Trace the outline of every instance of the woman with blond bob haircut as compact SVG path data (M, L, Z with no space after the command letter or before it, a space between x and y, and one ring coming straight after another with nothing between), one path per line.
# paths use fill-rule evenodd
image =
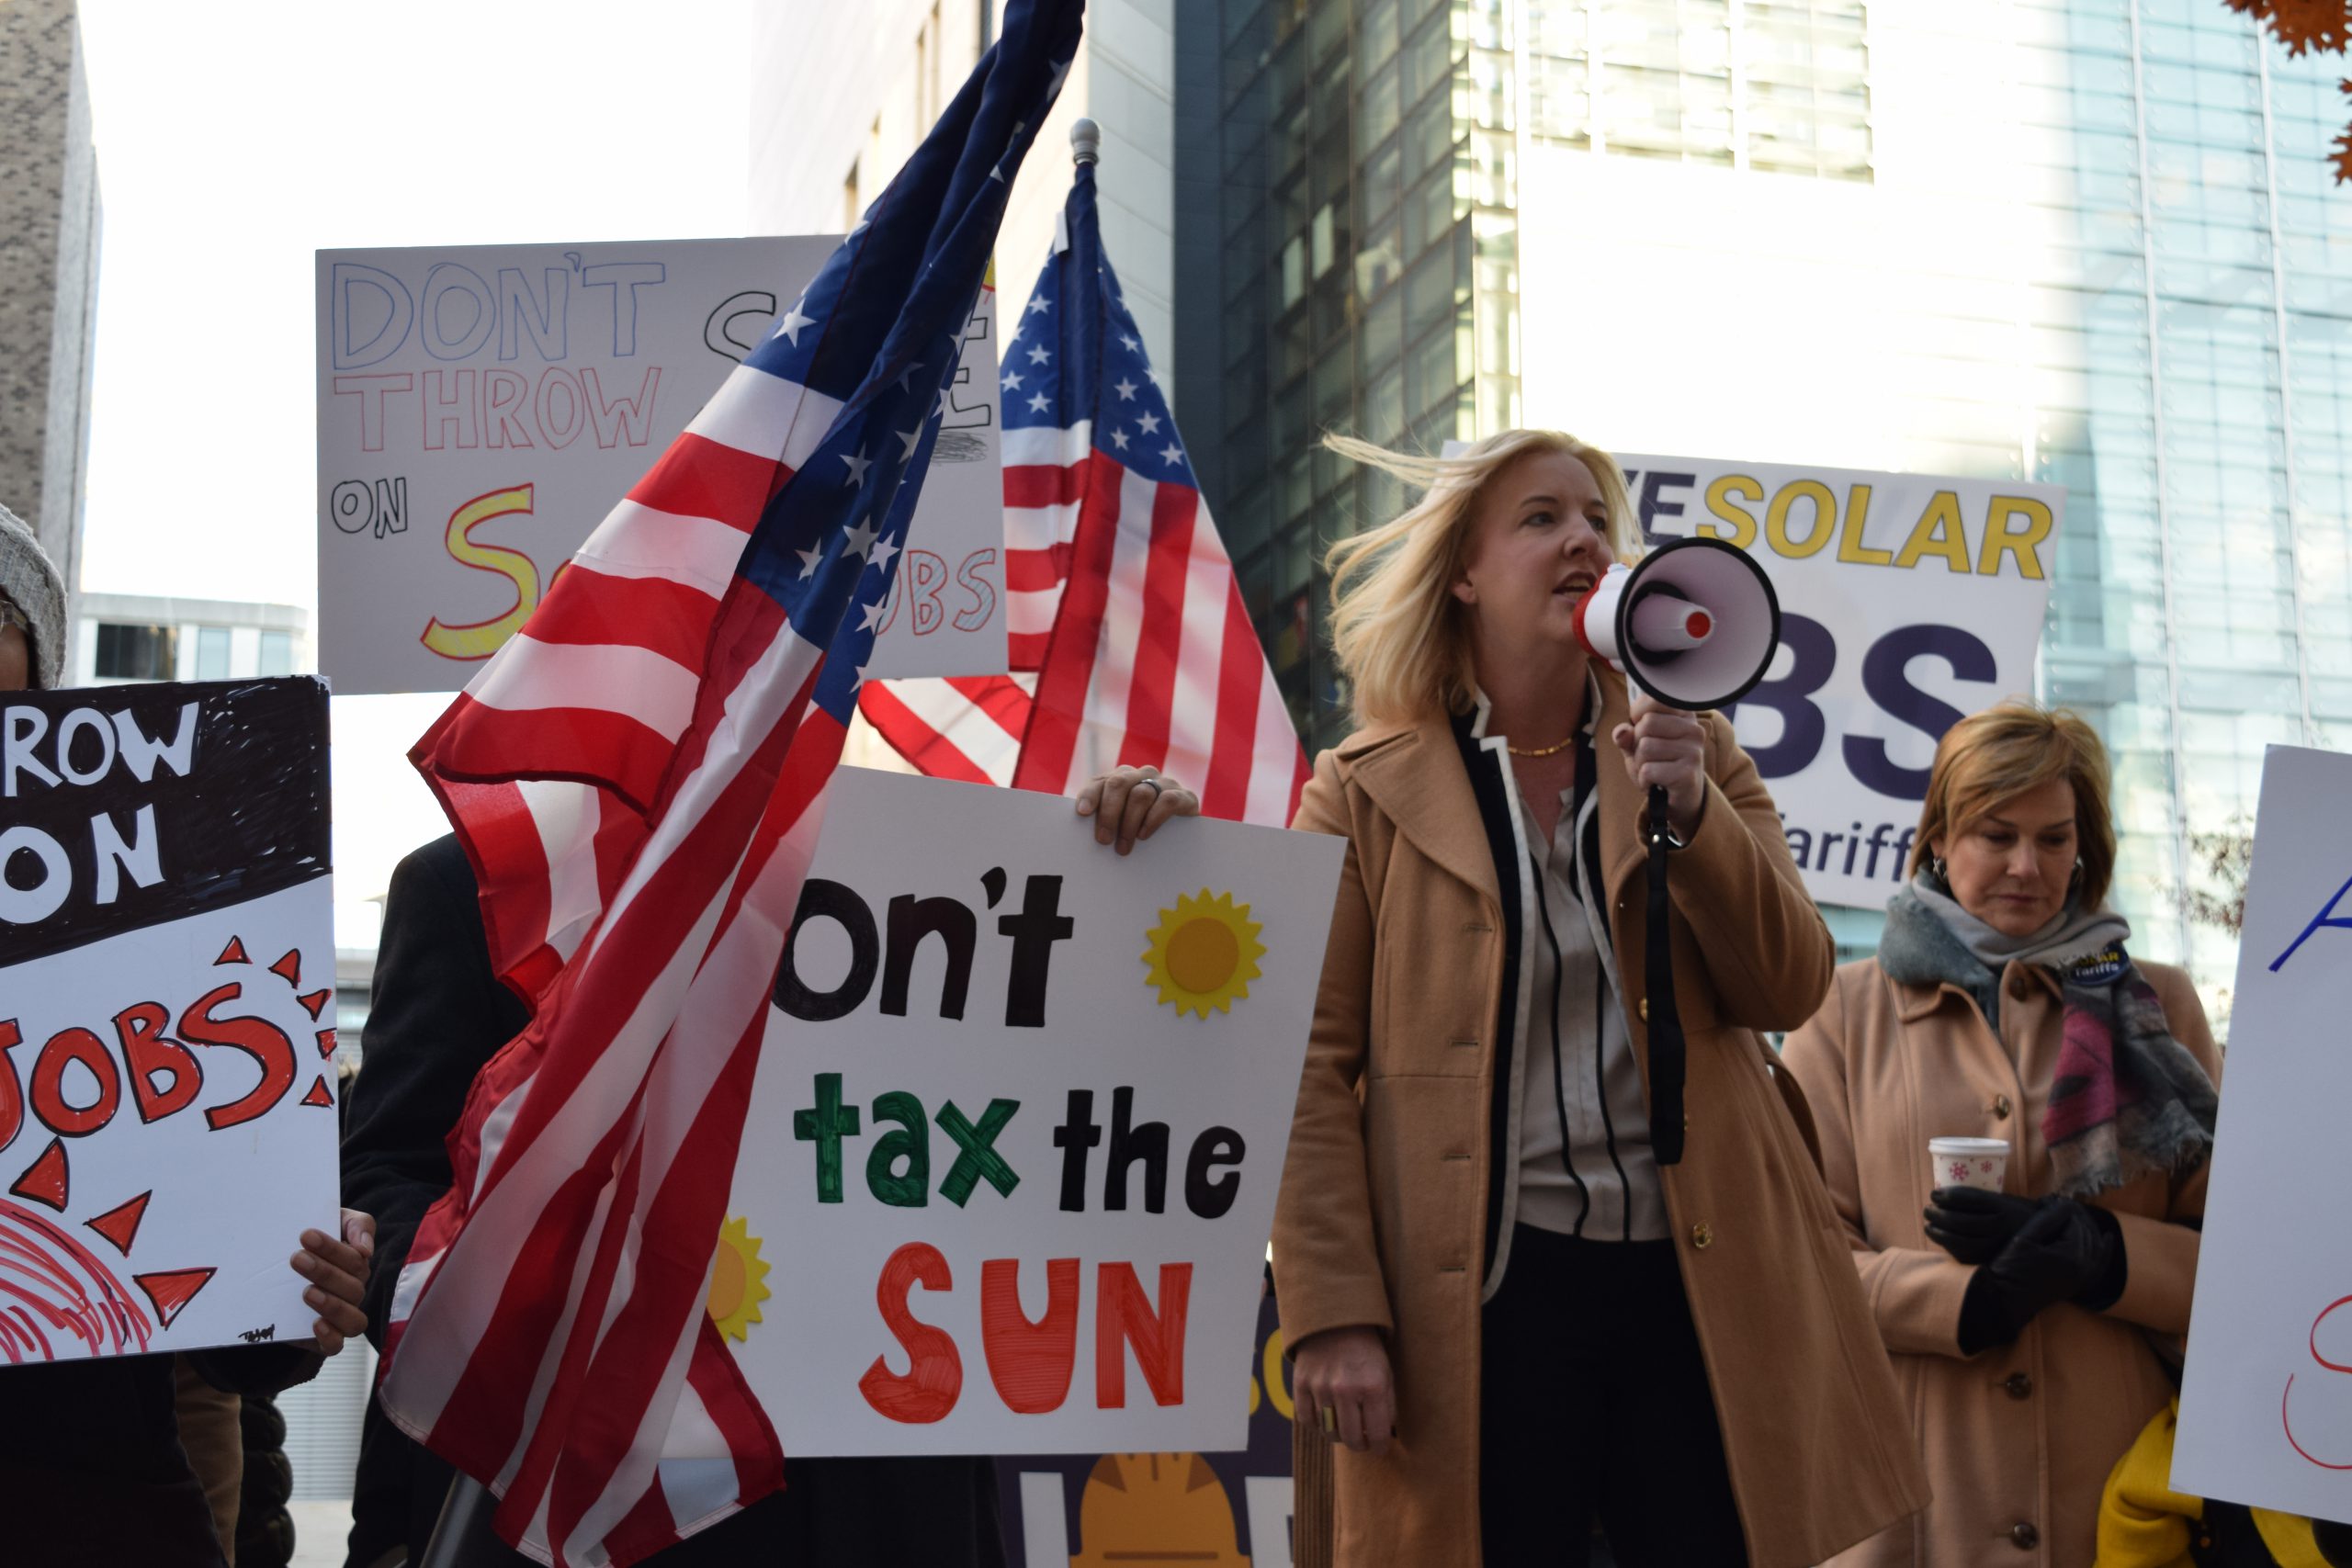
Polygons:
M1842 967L1820 1012L1789 1040L1784 1056L1815 1109L1826 1173L1881 1334L1896 1364L1936 1495L1928 1511L1835 1559L1840 1568L1947 1568L1987 1560L2071 1566L2094 1560L2098 1510L2109 1471L2174 1393L2157 1342L2177 1342L2188 1327L2221 1065L2197 994L2181 970L2128 956L2129 924L2104 905L2116 859L2105 749L2079 716L2018 701L1954 724L1937 750L1906 886L1890 904L1877 957ZM1996 1139L2007 1155L1952 1165L1952 1149L1930 1161L1929 1139Z
M1926 1496L1891 1379L1799 1122L1776 1092L1758 1030L1792 1027L1814 1010L1832 972L1833 945L1788 856L1772 801L1724 720L1638 698L1577 640L1576 605L1639 537L1623 475L1608 454L1555 431L1513 430L1448 458L1410 457L1338 437L1329 446L1422 490L1402 516L1333 548L1333 642L1361 728L1318 758L1294 825L1349 840L1276 1219L1273 1269L1302 1426L1336 1438L1336 1557L1344 1565L1584 1564L1597 1519L1626 1568L1810 1564L1922 1505ZM1671 933L1688 1059L1679 1162L1655 1139L1647 1086L1641 818L1650 785L1666 790L1675 859ZM1304 1542L1318 1500L1301 1497Z

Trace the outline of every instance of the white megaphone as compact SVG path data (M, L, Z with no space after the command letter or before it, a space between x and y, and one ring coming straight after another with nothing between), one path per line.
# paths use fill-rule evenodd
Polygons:
M1606 661L1659 703L1688 711L1726 707L1761 681L1780 644L1781 616L1776 592L1763 571L1746 552L1720 539L1691 536L1659 546L1634 566L1612 565L1577 607L1576 633L1589 655ZM1679 1163L1685 1141L1686 1044L1677 1001L1669 925L1668 851L1679 843L1669 824L1668 792L1652 784L1643 835L1649 851L1643 1018L1646 1029L1651 1143L1657 1164Z
M1612 565L1577 605L1575 629L1588 653L1611 664L1657 701L1690 711L1729 706L1761 681L1780 643L1781 611L1770 579L1747 552L1721 539L1690 536L1651 549L1635 566Z

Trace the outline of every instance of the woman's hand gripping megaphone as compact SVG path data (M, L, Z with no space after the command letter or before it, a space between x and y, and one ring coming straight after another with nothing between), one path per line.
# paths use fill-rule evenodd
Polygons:
M1705 729L1695 714L1668 705L1635 689L1632 705L1632 721L1616 725L1611 737L1623 755L1629 776L1645 794L1654 785L1667 792L1668 827L1676 839L1687 842L1696 831L1705 803Z
M1778 648L1781 618L1777 597L1766 574L1745 551L1711 536L1690 536L1660 544L1633 567L1612 565L1578 604L1575 619L1577 637L1588 652L1625 674L1634 694L1632 723L1618 726L1613 737L1637 785L1665 790L1669 829L1680 840L1695 832L1704 803L1705 732L1696 712L1732 705L1761 680Z
M1622 754L1630 777L1646 801L1653 787L1665 791L1669 829L1676 839L1687 841L1695 831L1704 805L1705 728L1693 713L1663 701L1646 690L1647 681L1631 679L1632 721L1617 725L1611 737ZM1578 604L1576 619L1578 638L1589 654L1625 674L1633 655L1625 646L1634 617L1622 612L1634 575L1622 565L1612 565ZM1672 629L1685 634L1671 640L1668 657L1705 641L1713 626L1706 610L1679 596L1668 601L1653 594L1649 604L1663 610L1669 603L1686 613ZM1657 629L1638 628L1647 641L1668 641Z

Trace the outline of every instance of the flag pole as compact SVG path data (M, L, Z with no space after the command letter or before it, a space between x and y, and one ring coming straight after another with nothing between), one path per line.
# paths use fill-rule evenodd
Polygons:
M417 1561L417 1568L492 1568L496 1564L512 1561L513 1555L491 1528L498 1500L480 1483L460 1471L455 1475L433 1532Z

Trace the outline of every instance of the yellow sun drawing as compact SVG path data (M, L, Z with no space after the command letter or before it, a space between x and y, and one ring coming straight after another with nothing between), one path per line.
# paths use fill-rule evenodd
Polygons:
M1148 967L1147 984L1159 988L1159 1001L1205 1020L1211 1009L1228 1012L1232 1001L1248 997L1248 982L1261 976L1257 962L1268 951L1257 939L1262 926L1249 919L1250 905L1237 905L1229 893L1215 894L1204 886L1197 897L1180 895L1173 909L1161 908L1159 924L1148 933L1148 949L1140 956Z
M759 1304L773 1294L763 1282L771 1266L761 1257L759 1238L749 1235L747 1217L729 1217L722 1226L707 1303L707 1314L722 1335L739 1340L747 1339L749 1325L763 1321Z

